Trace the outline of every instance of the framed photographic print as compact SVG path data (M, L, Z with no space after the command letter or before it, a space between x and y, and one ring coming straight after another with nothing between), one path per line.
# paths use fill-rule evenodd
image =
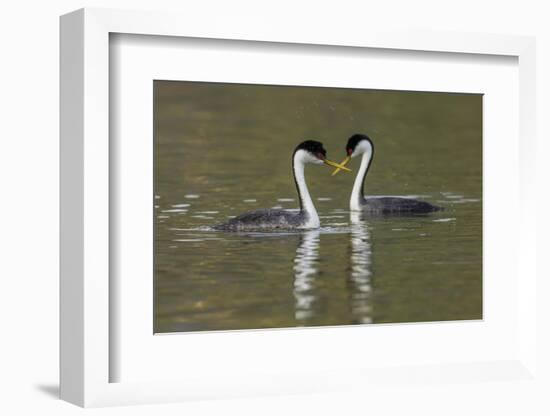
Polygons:
M536 321L533 218L528 215L533 171L534 42L531 38L474 34L310 31L252 23L237 34L227 22L206 27L190 17L155 13L86 9L61 17L61 187L62 191L61 398L82 406L148 403L211 398L378 388L390 384L502 381L535 383Z

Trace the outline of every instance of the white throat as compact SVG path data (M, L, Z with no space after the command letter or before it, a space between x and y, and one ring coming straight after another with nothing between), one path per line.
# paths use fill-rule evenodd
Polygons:
M355 180L352 191L350 201L350 211L361 211L363 207L362 207L364 198L362 190L363 186L364 178L366 174L371 161L372 154L372 150L370 149L362 153L362 158L360 167Z
M294 176L298 189L299 196L302 206L302 210L306 215L306 223L300 228L318 228L320 225L319 217L314 205L307 186L304 173L305 163L311 162L309 159L313 157L303 150L300 150L295 153L293 162L294 172Z

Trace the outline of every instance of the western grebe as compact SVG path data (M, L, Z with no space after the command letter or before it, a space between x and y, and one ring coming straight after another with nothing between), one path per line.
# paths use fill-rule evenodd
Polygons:
M326 159L326 151L320 142L311 140L307 140L299 144L295 149L292 155L292 167L294 179L300 203L300 207L299 211L293 212L281 209L263 209L244 213L224 223L212 227L217 230L236 231L246 231L282 229L305 229L318 228L320 225L320 221L307 187L305 179L304 170L306 164L323 164L345 170L350 171L348 168Z
M371 140L368 136L361 134L355 134L349 138L346 147L346 157L340 164L344 166L353 158L362 154L361 164L354 183L350 200L350 211L361 211L379 214L422 214L442 210L442 208L431 204L427 202L403 197L371 197L365 198L364 193L364 183L373 158L374 150L374 146ZM341 169L337 168L333 173L334 176Z

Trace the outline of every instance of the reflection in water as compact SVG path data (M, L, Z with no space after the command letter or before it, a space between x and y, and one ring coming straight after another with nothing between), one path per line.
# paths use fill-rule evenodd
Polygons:
M349 274L347 278L347 285L350 313L350 317L353 323L364 324L372 323L372 316L371 297L372 287L371 283L372 273L371 267L372 261L372 254L369 231L366 222L360 213L350 213L350 229ZM301 234L299 246L296 250L294 261L294 283L293 292L295 300L295 319L299 324L306 325L307 321L316 320L320 305L317 305L319 300L321 287L317 279L320 271L319 260L320 230L312 230Z
M372 288L371 283L372 270L371 272L372 254L370 241L370 237L366 221L362 218L360 213L352 212L350 214L351 233L350 238L351 243L350 262L350 271L348 284L350 295L350 302L351 312L354 322L364 324L372 323L371 308L369 300Z
M302 233L300 243L296 251L296 255L294 261L294 289L293 291L295 299L295 320L301 323L314 316L314 312L313 308L316 300L315 291L315 279L318 273L319 247L319 238L320 234L319 230L313 230Z

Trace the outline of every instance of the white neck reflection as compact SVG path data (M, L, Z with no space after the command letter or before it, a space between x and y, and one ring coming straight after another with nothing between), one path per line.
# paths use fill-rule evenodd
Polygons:
M370 298L372 289L371 280L372 270L371 272L372 254L369 232L366 221L362 218L362 214L358 212L350 212L351 237L350 270L350 298L351 312L355 322L363 324L372 323L372 308L370 304Z
M296 251L296 255L294 261L294 289L293 291L295 299L295 319L299 322L303 322L314 315L314 305L316 301L315 288L315 280L318 273L319 249L319 242L320 234L319 230L313 230L302 233L299 245Z

